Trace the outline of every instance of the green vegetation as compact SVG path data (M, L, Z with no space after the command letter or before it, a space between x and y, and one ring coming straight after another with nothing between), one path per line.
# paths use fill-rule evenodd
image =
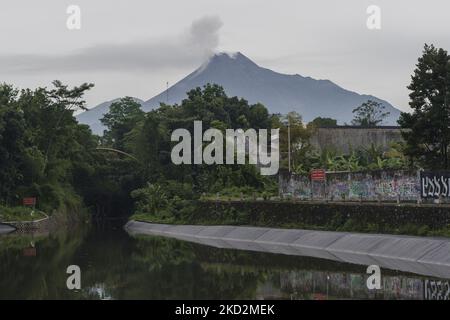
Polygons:
M20 204L23 197L38 197L38 208L47 212L60 208L75 208L81 205L80 178L93 170L93 156L91 151L96 145L96 139L91 133L87 126L79 125L73 117L73 112L84 108L82 97L85 91L91 88L92 84L86 84L70 89L63 85L58 81L54 81L54 89L40 88L33 90L26 89L19 91L11 86L4 84L0 84L0 204L7 206L16 206Z
M278 195L276 178L261 176L257 167L250 165L174 165L170 158L172 146L171 134L175 129L184 128L193 133L193 124L196 119L202 121L205 128L212 127L220 130L231 129L263 129L280 128L281 167L287 168L288 143L287 139L289 127L291 140L291 160L296 173L308 174L312 168L356 171L364 169L402 168L405 164L400 147L395 145L390 152L382 152L373 146L366 150L357 150L348 155L338 154L328 150L319 155L312 147L309 140L319 122L334 123L332 119L316 119L315 123L305 126L300 115L292 112L285 116L269 114L266 108L260 104L251 105L245 100L227 96L221 86L209 85L189 91L188 97L179 105L166 105L147 113L142 112L138 103L129 96L115 102L101 120L106 127L103 138L94 136L86 126L77 124L73 116L74 111L84 107L82 96L92 85L85 84L70 90L59 82L54 82L55 89L40 88L34 91L24 90L20 92L7 85L2 85L2 115L4 119L0 132L4 140L10 136L14 143L1 145L10 156L2 158L4 181L0 199L7 206L17 206L23 197L34 196L38 198L38 209L48 212L87 205L98 216L129 212L132 207L137 215L147 215L167 221L177 221L189 217L195 211L195 201L201 199L269 199Z
M333 150L324 150L320 153L313 150L303 155L297 156L294 151L293 157L294 165L293 170L296 174L303 175L308 175L310 171L315 168L321 168L330 171L347 171L352 172L387 169L403 169L410 168L407 158L403 155L403 144L399 143L393 143L388 151L384 151L380 148L373 144L365 148L352 151L348 154L337 153Z
M192 200L197 197L193 192L191 186L185 183L179 183L175 181L168 181L162 184L149 184L145 187L133 191L131 195L136 201L136 215L141 216L147 216L164 221L168 223L174 221L188 218L195 208L195 202Z
M0 85L0 205L7 208L20 206L23 197L37 197L37 209L47 213L80 211L82 207L88 207L92 213L100 217L113 214L123 215L131 212L163 221L187 221L195 212L199 200L269 199L278 196L277 178L262 176L255 165L174 165L171 160L171 151L175 143L170 140L173 130L184 128L193 135L194 121L202 121L204 128L229 129L280 129L280 169L288 168L289 144L291 151L291 166L296 174L307 175L313 169L321 168L330 171L359 171L381 169L408 169L420 167L439 169L448 168L448 148L450 141L447 82L450 72L447 51L426 45L424 55L420 59L410 85L413 114L402 114L401 125L412 130L405 132L406 144L393 144L387 152L374 145L344 154L329 150L318 152L311 146L310 139L317 127L336 126L336 120L328 118L317 118L306 126L300 114L292 112L285 115L271 114L262 104L249 104L247 100L227 96L223 88L213 84L191 90L181 104L169 105L163 104L158 108L146 113L141 110L140 104L128 96L115 102L101 120L106 127L103 137L94 136L87 126L78 124L73 113L85 109L84 94L93 84L83 84L79 87L69 88L58 81L53 82L53 89L43 88L18 90L7 84ZM354 124L366 127L378 125L388 114L378 102L368 101L355 110ZM11 209L15 217L26 217L25 209Z
M413 74L411 83L407 89L411 90L410 97L410 106L414 112L410 113L402 113L399 122L402 127L410 130L404 132L404 138L407 143L405 154L424 168L437 169L449 169L450 124L450 57L446 50L436 48L432 45L425 45L423 55L419 59Z
M50 235L30 234L12 234L0 237L0 261L2 261L0 272L0 299L28 299L32 300L43 299L73 299L77 297L77 293L67 289L65 285L67 278L66 268L73 263L83 239L83 235L88 230L85 228L78 228L67 232L55 232ZM30 257L24 257L24 250L35 247L36 249L36 256L32 257L30 262Z
M313 126L317 128L323 128L332 127L336 127L337 125L337 121L336 119L328 118L318 117L316 118L307 125Z
M46 217L44 213L38 210L35 210L31 208L21 207L8 207L0 206L0 221L5 221L9 222L18 221L32 221L42 219Z
M265 107L260 104L251 105L245 100L226 96L222 87L215 85L207 85L203 88L198 88L188 92L188 98L183 101L181 105L168 105L162 104L160 108L146 113L140 112L135 102L127 97L114 104L110 112L105 115L102 121L107 127L103 141L103 145L118 149L134 156L139 173L139 187L129 191L135 202L136 214L156 215L167 221L190 215L194 209L190 202L204 196L214 196L218 193L223 195L262 194L268 190L277 190L276 179L260 175L258 168L252 165L173 165L170 156L174 144L171 140L171 133L177 129L184 128L193 134L194 120L203 121L203 128L215 128L223 131L227 129L270 129L277 126L280 120L278 116L270 115Z
M144 116L144 113L141 109L141 105L128 96L111 104L109 111L101 120L102 124L108 128L104 131L103 144L111 146L120 150L125 150L125 135L133 129Z
M174 165L170 158L172 146L171 134L175 129L186 128L192 132L194 120L202 120L205 127L212 127L222 130L228 129L271 128L277 125L279 118L269 114L266 108L260 104L250 105L243 99L227 97L220 86L210 85L190 91L181 105L165 106L145 114L137 102L127 97L113 103L109 112L100 120L107 128L102 138L93 135L87 126L78 124L73 116L75 111L85 109L83 95L94 85L86 84L71 89L55 80L53 89L18 90L7 84L0 85L0 182L0 204L6 207L18 207L24 197L37 197L37 209L51 214L55 211L69 212L87 205L98 217L116 212L120 214L130 211L134 204L137 212L155 213L174 218L189 211L190 207L184 202L198 199L202 194L231 193L259 194L276 189L276 179L262 177L256 167L251 165L218 166ZM27 209L12 209L7 212L25 212ZM14 214L18 218L26 214Z
M138 214L132 217L135 220L167 224L196 225L248 225L261 227L288 228L312 230L372 233L410 235L419 236L439 236L450 237L450 225L446 224L449 218L448 207L437 208L429 206L418 207L414 205L408 205L398 206L394 204L383 204L331 203L276 201L201 201L196 204L196 209L191 215L169 220L153 215ZM405 216L409 218L405 224Z
M7 84L0 84L0 204L4 207L16 207L21 205L23 197L37 197L37 209L52 215L54 211L69 214L79 212L86 206L91 208L96 214L105 214L111 208L121 209L132 204L126 202L131 191L136 188L137 184L133 184L140 171L132 171L136 166L133 161L113 155L100 152L96 149L101 143L100 139L92 134L88 126L78 124L73 113L78 110L85 110L84 93L91 88L93 84L85 84L70 89L58 81L53 81L53 89L43 88L18 90ZM11 209L9 216L19 219L28 219L30 213L25 209ZM7 218L4 213L2 220Z

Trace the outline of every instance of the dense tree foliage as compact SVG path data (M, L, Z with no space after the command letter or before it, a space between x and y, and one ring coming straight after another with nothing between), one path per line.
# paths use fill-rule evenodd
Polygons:
M228 186L241 186L250 185L256 188L263 186L263 178L258 175L255 166L227 166L187 165L176 166L172 162L170 156L173 145L171 141L171 133L175 130L181 128L188 129L193 137L193 125L196 120L202 121L204 130L214 128L224 131L226 129L271 128L272 119L265 107L259 104L249 105L247 101L233 97L227 97L223 89L216 85L207 85L203 89L197 88L188 92L188 97L179 105L163 105L159 108L146 114L145 118L127 135L126 149L133 153L145 165L148 181L169 180L176 180L182 183L191 183L197 192L216 191Z
M198 198L203 194L238 192L253 193L276 187L276 180L261 176L258 169L253 165L174 165L171 159L171 150L176 143L171 141L171 133L177 129L185 128L194 136L194 121L202 121L203 129L216 128L223 132L227 129L269 129L279 121L278 117L270 115L265 107L260 104L249 105L246 100L235 97L228 97L221 86L208 84L204 87L191 90L187 94L187 98L179 105L169 105L163 104L158 108L145 114L139 109L139 105L130 98L124 98L114 103L108 113L104 115L102 121L107 127L102 143L103 147L109 147L131 154L136 160L133 164L137 173L130 185L139 186L134 191L127 189L136 203L136 211L141 212L158 212L160 217L172 218L176 215L191 212L190 201Z
M281 168L287 168L289 144L291 152L291 166L294 172L307 175L311 169L318 168L355 171L364 169L401 168L405 163L400 147L385 153L373 146L365 150L356 150L348 155L338 154L329 149L319 154L310 143L311 136L317 126L337 124L334 119L318 118L306 126L299 114L292 112L286 115L270 114L262 104L249 104L246 100L227 96L222 87L212 84L190 90L181 104L169 105L163 104L158 108L146 113L142 111L139 103L129 97L115 101L101 120L106 128L103 137L94 136L88 126L78 124L74 116L75 111L85 109L83 94L93 86L87 83L75 88L69 88L56 80L52 89L18 90L4 83L0 88L0 205L12 206L19 205L23 197L33 196L38 198L38 207L47 212L57 209L87 206L98 216L131 213L133 206L139 212L157 212L167 220L180 221L184 215L192 214L192 200L218 195L237 196L247 195L268 197L277 194L276 178L263 176L256 165L174 165L171 159L171 150L176 143L171 141L171 132L182 128L187 129L194 137L194 121L202 121L203 129L215 128L223 132L227 129L280 129L280 144ZM376 123L377 119L369 109L366 124ZM372 103L367 108L377 108ZM287 139L290 132L290 145Z
M0 199L3 204L10 205L17 205L23 197L34 196L39 198L41 208L48 210L64 206L75 206L81 203L75 188L80 183L79 178L93 171L93 157L92 150L96 148L97 142L87 126L78 124L73 116L74 111L84 108L83 94L93 86L89 83L70 89L55 80L54 89L40 88L33 90L23 90L19 91L8 85L4 84L0 85L0 179L1 183Z
M323 117L318 117L316 118L307 125L315 127L317 128L321 128L336 127L337 125L337 120L335 119Z
M414 112L410 113L402 113L399 122L402 127L410 130L405 130L404 137L407 143L407 147L406 152L409 157L416 160L424 167L438 169L449 169L450 121L450 58L446 50L436 48L432 45L425 45L423 54L419 59L413 74L411 83L407 89L411 90L410 97L410 106Z
M126 134L130 132L144 116L144 113L141 109L141 105L132 98L130 97L126 97L112 103L107 114L101 119L101 123L107 128L104 133L103 139L105 144L110 145L115 148L124 150L125 146L125 142Z
M166 105L145 114L136 101L127 97L113 103L108 113L104 115L102 122L107 128L102 138L93 135L87 126L78 124L73 115L76 110L84 109L83 94L93 86L88 83L71 89L56 80L52 89L43 88L19 91L6 84L0 85L0 178L2 182L0 188L0 203L9 206L19 205L23 197L38 197L38 208L48 212L55 209L79 206L83 202L101 216L112 211L130 211L134 199L141 201L143 195L156 194L157 198L166 192L172 201L176 196L181 201L197 198L203 193L218 192L227 188L244 188L248 191L264 189L268 185L274 186L274 180L260 176L258 169L252 165L237 166L173 165L170 156L172 147L171 134L175 129L185 128L193 132L194 120L201 120L205 129L212 127L222 130L228 129L271 128L278 118L270 115L265 107L260 104L250 105L245 100L227 96L219 85L209 85L191 90L180 105ZM184 202L171 201L173 209L184 208ZM158 205L150 201L149 206Z

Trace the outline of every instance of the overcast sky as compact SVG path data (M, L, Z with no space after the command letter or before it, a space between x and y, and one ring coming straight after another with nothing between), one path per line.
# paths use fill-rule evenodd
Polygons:
M370 94L389 101L401 110L408 110L408 86L411 74L425 42L450 50L450 0L341 0L263 0L94 0L41 0L37 1L19 0L0 0L0 81L23 87L47 86L53 79L59 79L71 85L92 81L97 86L86 96L90 107L102 102L127 95L147 100L165 89L167 80L173 84L198 67L214 51L240 51L260 65L282 73L299 74L319 79L328 79L349 90ZM366 26L367 15L366 10L369 5L378 5L381 9L381 30L369 30ZM74 4L81 8L81 30L67 30L67 7Z

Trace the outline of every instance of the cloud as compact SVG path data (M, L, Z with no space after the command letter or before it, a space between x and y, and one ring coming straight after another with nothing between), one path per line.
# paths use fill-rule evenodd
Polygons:
M186 67L201 63L217 49L220 41L219 32L223 24L219 16L206 16L192 22L189 29L176 36L160 38L155 38L125 43L111 43L95 45L66 54L53 55L49 54L28 54L0 55L0 67L4 73L64 72L107 71L160 71L166 69L174 69Z

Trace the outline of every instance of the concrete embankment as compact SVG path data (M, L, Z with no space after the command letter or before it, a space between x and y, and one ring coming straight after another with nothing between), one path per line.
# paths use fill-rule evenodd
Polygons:
M6 234L12 232L16 230L15 228L9 225L3 224L0 223L0 234Z
M48 228L51 222L51 218L45 214L45 218L40 219L32 221L15 221L7 222L6 225L15 228L12 230L16 230L19 232L31 232Z
M124 228L131 234L139 234L163 236L220 248L244 250L291 255L313 257L341 262L365 265L377 265L383 268L442 278L450 278L450 239L430 238L417 237L339 232L314 231L295 229L282 229L251 227L219 226L194 226L153 224L144 222L130 221Z

